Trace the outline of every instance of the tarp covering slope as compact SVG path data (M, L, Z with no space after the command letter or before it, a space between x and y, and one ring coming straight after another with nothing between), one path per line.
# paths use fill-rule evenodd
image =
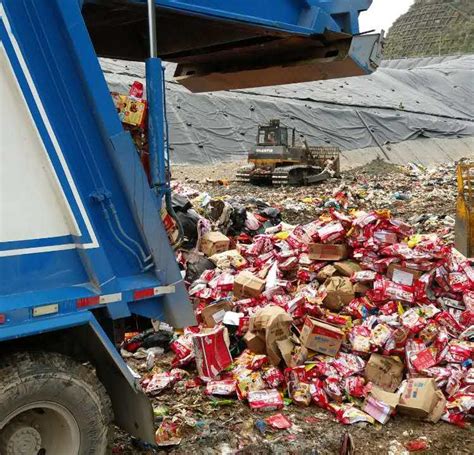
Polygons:
M396 143L421 137L441 138L474 136L474 55L441 59L417 59L385 62L377 72L369 76L247 90L198 94L193 94L172 81L173 64L167 67L167 96L172 158L174 163L213 163L225 160L242 159L255 141L257 126L277 117L285 124L296 129L312 145L335 145L347 150L375 147L388 142ZM111 91L127 92L132 81L144 78L144 64L101 60Z

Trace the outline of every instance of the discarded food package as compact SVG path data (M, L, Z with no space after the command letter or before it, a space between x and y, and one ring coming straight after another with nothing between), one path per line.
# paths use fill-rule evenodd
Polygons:
M338 353L344 338L344 333L340 328L322 321L310 317L306 317L301 333L300 338L301 343L307 348L313 351L331 356L335 356Z
M362 411L373 417L375 420L384 425L389 419L392 412L391 407L381 401L376 399L372 396L369 395L366 399L362 407Z
M351 302L355 297L353 286L349 278L345 277L331 277L326 280L324 284L324 290L325 296L323 300L324 306L331 310L336 311L340 310Z
M243 257L237 250L233 249L234 250L229 250L218 253L213 255L208 259L221 269L227 269L232 267L236 269L239 269L245 266L247 262Z
M247 397L250 408L257 411L272 411L282 409L284 405L283 401L282 396L278 390L274 389L266 390L250 391Z
M222 300L222 301L215 303L204 308L201 312L201 316L206 326L210 328L223 321L224 316L226 312L231 310L233 307L232 303L228 300Z
M256 297L260 296L263 291L265 287L265 281L257 277L252 273L247 271L243 271L236 276L234 280L233 291L234 295L237 299L248 297Z
M211 257L216 254L224 252L229 250L230 244L230 239L226 236L220 232L216 232L212 231L204 234L200 240L200 251L206 255L206 256Z
M361 271L361 267L358 263L353 261L347 260L348 261L335 262L333 265L337 271L338 272L343 276L347 277L351 277L354 273Z
M410 378L403 384L398 409L401 414L405 414L417 418L423 419L429 416L438 402L439 401L439 397L437 393L437 388L435 380L431 378Z
M206 381L213 379L221 372L232 364L232 358L226 342L225 335L226 329L223 327L219 327L210 331L193 335L192 337L197 370L200 378Z
M309 249L309 258L313 260L326 261L340 261L346 259L348 256L348 247L344 244L330 244L310 243L308 247Z
M122 95L117 93L112 93L112 97L121 122L133 126L141 128L145 128L147 109L147 103L145 100L126 95Z
M404 365L400 358L395 356L385 356L375 353L371 355L365 369L365 376L366 380L371 382L386 391L393 392L398 388L403 379Z

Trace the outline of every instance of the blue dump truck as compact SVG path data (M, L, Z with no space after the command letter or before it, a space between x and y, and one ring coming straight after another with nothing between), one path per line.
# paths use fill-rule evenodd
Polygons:
M380 55L380 35L359 34L358 14L370 6L371 0L41 0L0 0L0 85L1 89L0 172L0 447L1 455L60 454L103 454L110 448L114 424L141 440L154 443L153 409L119 354L114 338L114 325L134 315L164 321L177 328L194 324L193 310L159 213L163 204L170 208L168 136L162 59L177 63L175 78L192 91L222 90L366 74L376 69ZM129 133L122 127L99 64L98 56L146 62L150 144L151 185L144 171Z

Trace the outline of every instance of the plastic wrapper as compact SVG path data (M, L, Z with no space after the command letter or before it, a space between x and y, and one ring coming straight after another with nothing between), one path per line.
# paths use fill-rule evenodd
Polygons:
M291 422L287 417L282 414L276 414L265 419L265 421L269 427L273 428L274 429L281 430L288 429L292 427L292 423Z
M251 391L249 392L247 397L249 405L252 410L259 411L272 411L282 409L284 405L282 397L278 390L274 389L270 389L271 390Z
M284 375L279 368L274 367L270 367L262 373L262 377L265 382L269 388L273 388L275 389L280 387L285 384L285 379Z
M208 382L206 388L205 393L208 395L227 396L231 396L236 394L236 380L225 379L227 380L222 380L212 381Z
M353 376L351 377L347 377L344 382L344 390L347 395L358 398L362 398L366 397L367 393L367 388L366 383L364 378L360 376Z
M348 425L363 422L374 424L375 419L352 405L346 404L344 405L337 406L335 410L336 418L341 424Z

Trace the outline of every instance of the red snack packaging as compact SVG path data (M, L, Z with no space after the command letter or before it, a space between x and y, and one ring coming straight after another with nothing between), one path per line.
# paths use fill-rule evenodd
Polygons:
M366 397L367 393L367 389L364 377L358 376L353 376L345 378L344 388L345 392L349 395L358 398L362 398Z
M284 405L282 397L280 393L275 388L270 390L250 391L247 396L248 401L249 405L252 410L261 411L270 411L282 409Z
M278 367L270 367L270 368L263 372L262 377L267 385L271 388L275 389L285 384L285 379L283 374Z
M264 419L267 424L267 425L274 429L282 430L283 429L288 429L292 427L292 423L291 422L287 417L282 414L277 414Z
M205 391L206 395L230 396L235 395L236 393L236 381L227 379L223 380L212 381L208 382Z
M226 368L232 364L232 358L225 340L224 331L226 330L222 327L219 327L214 330L206 333L196 334L192 336L195 358L196 356L196 366L200 377L204 380L211 380Z
M328 396L324 390L324 382L319 379L313 382L310 386L310 391L312 398L313 402L318 406L324 409L332 411L333 410L329 402Z

